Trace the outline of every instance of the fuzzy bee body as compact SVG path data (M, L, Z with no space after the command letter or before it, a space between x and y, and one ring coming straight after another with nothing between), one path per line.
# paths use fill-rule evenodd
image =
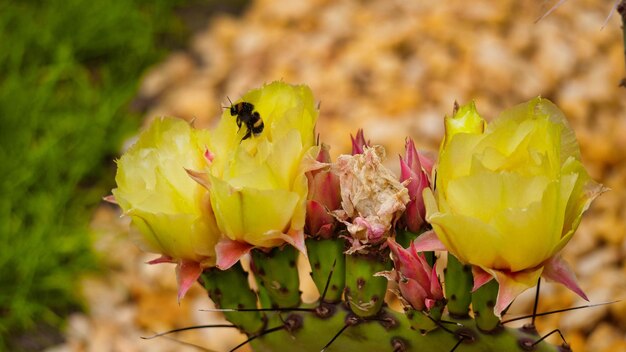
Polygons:
M240 102L236 104L231 104L230 111L231 116L236 116L236 122L239 129L243 124L247 128L247 132L242 139L242 141L248 139L254 134L255 136L259 134L263 131L264 127L264 123L260 115L257 111L254 111L254 105L250 103L246 102Z

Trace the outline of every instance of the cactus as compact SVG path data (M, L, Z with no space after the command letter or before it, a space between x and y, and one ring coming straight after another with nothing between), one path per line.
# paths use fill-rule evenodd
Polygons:
M260 287L260 289L265 290L271 303L275 307L291 308L298 306L300 302L299 280L296 266L297 262L297 253L293 247L276 247L267 252L256 250L252 251L252 257L251 268Z
M474 314L477 328L485 332L491 332L498 328L499 320L497 316L493 312L494 307L498 290L498 286L497 282L492 280L472 293L472 307Z
M208 269L204 271L199 280L200 284L205 288L209 296L217 308L251 309L256 308L257 298L254 292L248 286L247 274L239 264L228 270L224 271L214 268ZM257 333L261 331L265 325L264 323L266 318L259 312L251 312L251 314L239 314L239 312L224 312L227 319L238 327L242 331L249 333Z
M457 351L469 352L476 351L533 351L538 352L557 351L557 348L543 342L529 348L539 337L520 330L506 329L497 334L485 334L478 331L472 321L458 321L465 325L452 331L438 329L425 335L410 329L406 315L384 309L377 320L360 320L339 304L333 307L335 314L326 318L321 318L311 313L293 313L284 317L285 325L293 324L289 329L285 328L255 340L252 344L254 351L272 352L290 350L290 351L317 352L322 350L324 341L330 341L336 333L345 327L345 331L334 340L324 351L360 352L365 351L411 351L448 352L457 347Z
M346 281L345 270L345 256L343 255L345 244L343 240L339 239L319 239L311 238L306 241L309 260L312 270L311 275L314 282L321 295L321 300L325 302L335 303L341 300Z
M254 292L247 287L247 275L239 264L224 271L213 268L205 270L200 280L217 307L223 308L226 318L250 338L231 351L249 343L255 351L282 351L288 346L289 350L306 352L329 351L455 351L567 351L570 347L565 343L559 347L548 344L534 330L508 328L501 325L493 310L498 285L495 279L471 293L472 272L453 256L449 256L446 272L448 303L446 312L446 300L439 301L427 312L406 308L402 313L389 308L383 299L387 280L373 275L392 266L388 247L379 253L371 251L366 255L355 253L349 255L342 253L346 242L341 238L328 239L308 239L307 243L312 254L309 259L316 274L316 284L321 296L317 303L307 304L301 303L297 286L297 268L294 264L296 251L291 247L275 248L268 252L252 251L252 273L260 284L258 298L253 301ZM334 297L328 295L330 283L343 288L343 282L347 283L345 291ZM327 277L318 276L323 271Z
M346 289L345 291L346 299L353 313L358 317L367 318L374 316L379 312L384 302L384 298L387 288L387 279L380 277L373 277L376 273L391 269L392 265L388 250L385 250L381 253L355 254L347 256L346 261Z
M448 310L451 315L460 318L467 318L469 315L469 308L471 301L471 297L470 293L472 288L472 284L473 280L470 266L461 264L457 258L452 255L448 255L448 264L445 270L445 279L446 285L445 289L448 302Z
M441 314L443 306L432 308L430 317L419 311L398 312L386 307L382 300L368 307L367 314L349 303L347 291L342 301L331 303L321 300L312 304L299 304L288 309L276 308L281 302L259 300L259 311L236 311L241 304L226 307L224 298L231 298L230 303L237 299L249 299L247 293L252 292L247 287L242 289L240 280L227 279L245 277L239 265L225 271L209 269L201 276L204 286L213 300L220 303L219 307L235 309L225 312L226 317L250 337L250 343L254 351L305 351L420 351L447 352L455 349L462 352L481 351L558 351L557 347L540 340L536 332L502 327L493 313L493 295L497 290L497 283L493 281L485 285L472 295L468 290L454 292L460 302L473 302L475 318L453 316L448 313ZM347 285L358 276L388 267L373 258L345 254ZM275 255L262 258L273 268L283 264L284 258ZM351 261L358 265L364 260L367 268L350 273ZM280 270L282 275L293 275L294 267L288 266ZM230 294L215 295L215 287ZM351 297L365 300L366 294ZM343 239L328 240L343 244ZM458 266L459 272L466 274L462 266ZM329 267L328 261L336 259L329 256L325 266ZM430 325L431 329L423 329L424 324ZM342 271L333 271L333 275L339 275ZM374 276L369 279L385 280ZM250 324L255 318L258 324ZM246 291L245 298L240 295ZM499 325L495 330L492 325Z
M342 155L332 164L327 146L315 145L314 128L318 114L310 88L275 82L243 95L213 131L199 130L174 119L159 119L120 160L114 197L141 233L144 247L163 255L149 263L176 263L180 300L194 281L199 281L232 325L250 337L231 352L248 343L257 351L557 351L532 329L518 330L508 328L499 318L519 293L536 285L541 276L563 284L586 300L570 269L559 255L594 198L607 189L594 182L582 167L574 134L556 106L540 97L506 111L489 125L471 104L455 108L453 117L444 118L445 132L437 163L418 153L412 140L407 138L400 179L384 165L385 148L367 143L361 130L353 140L353 155ZM298 255L307 255L320 297L317 303L303 304L299 290ZM433 251L448 251L443 285L437 273L438 259ZM238 260L250 254L250 273L246 273ZM256 292L249 287L249 274L256 280ZM241 118L254 118L255 124L241 124ZM570 350L566 342L559 349Z

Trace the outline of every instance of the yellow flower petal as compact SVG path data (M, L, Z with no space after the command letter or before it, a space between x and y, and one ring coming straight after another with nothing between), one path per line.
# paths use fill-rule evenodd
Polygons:
M154 121L140 136L137 142L118 160L118 171L116 176L117 188L112 191L117 201L142 235L137 237L139 244L145 249L179 260L192 260L204 266L214 264L215 257L214 246L220 236L208 200L207 191L189 176L186 169L202 169L208 164L203 154L209 141L207 132L193 129L187 122L172 118L162 118Z
M488 269L520 273L539 268L569 241L580 221L582 214L603 188L592 181L580 163L580 153L574 134L561 112L548 100L537 98L506 111L481 131L479 117L472 105L459 110L455 119L446 119L446 138L440 151L437 172L436 192L424 191L424 197L428 219L442 242L462 261Z
M210 166L211 188L210 196L218 227L223 234L232 240L266 248L294 242L293 238L304 230L307 188L303 158L314 143L314 128L318 113L310 89L305 86L295 86L280 82L274 82L247 93L234 103L246 102L251 104L262 119L264 126L263 131L242 141L247 128L244 124L238 133L236 116L231 116L229 110L225 111L211 139L210 150L215 156Z

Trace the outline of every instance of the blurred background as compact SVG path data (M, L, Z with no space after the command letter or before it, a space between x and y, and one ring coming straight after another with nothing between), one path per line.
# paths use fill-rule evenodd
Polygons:
M155 256L140 252L128 238L128 225L116 208L100 201L114 185L115 159L150 118L167 115L195 121L196 126L210 127L220 115L227 96L234 100L250 89L277 79L310 85L322 106L317 129L334 156L349 151L349 134L361 126L372 143L385 145L390 166L394 169L406 135L415 139L419 149L436 149L443 133L442 117L451 113L454 100L463 103L473 100L486 119L494 118L503 109L539 95L554 101L569 119L581 144L584 162L593 177L612 189L595 202L564 253L593 304L626 299L626 89L617 86L624 75L624 48L619 14L606 21L615 3L611 0L569 0L541 21L535 22L558 1L487 1L315 0L199 1L93 0L41 1L0 2L0 310L0 351L197 351L195 347L165 338L143 341L140 337L164 330L219 321L218 315L198 311L212 305L204 293L196 286L178 306L173 266L143 264ZM559 327L575 351L626 351L626 300L610 305L537 318L538 331L545 333ZM219 351L233 347L241 337L229 330L200 330L177 334L173 338ZM538 311L566 308L586 303L557 285L544 284ZM534 292L529 292L516 301L510 315L530 313Z

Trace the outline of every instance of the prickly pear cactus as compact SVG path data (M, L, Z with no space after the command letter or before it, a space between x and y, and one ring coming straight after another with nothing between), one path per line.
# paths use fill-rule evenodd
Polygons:
M453 116L444 118L445 133L436 161L418 152L412 140L408 138L398 177L384 165L385 149L367 142L361 130L352 139L352 153L331 161L328 147L316 141L314 129L318 113L310 88L275 82L249 92L227 108L215 130L198 130L178 119L159 119L141 135L138 141L119 161L114 198L141 234L141 245L162 256L150 263L176 263L180 300L191 285L198 281L228 320L250 338L230 351L248 344L256 351L540 351L570 350L565 340L559 348L546 343L531 324L522 329L510 329L500 318L518 294L537 285L541 277L560 282L585 299L569 267L558 254L574 233L584 211L604 188L591 179L581 164L577 141L562 113L548 100L537 98L506 111L488 125L472 104L455 108ZM315 304L302 303L297 262L300 255L308 259L320 298Z
M533 330L507 328L499 324L499 319L488 331L478 318L472 319L468 316L463 319L451 317L448 313L435 319L420 311L397 312L383 304L374 312L370 311L370 315L363 317L363 311L346 300L338 303L329 303L321 299L315 304L301 304L290 309L281 307L273 303L263 305L259 303L257 312L235 311L243 306L239 304L227 312L227 318L241 330L247 334L254 351L351 351L451 351L455 350L462 351L558 351L557 347L548 344ZM211 276L203 275L202 281L210 296L214 298L214 283L227 283L233 269L240 273L241 268L232 268L225 271L217 271L210 268ZM294 275L298 269L294 267L284 267L280 275ZM428 323L431 328L428 332L415 328L416 321L422 324ZM374 267L369 273L360 273L373 278L379 268ZM345 276L346 272L335 268L332 275ZM472 296L469 289L463 293L456 291L472 300ZM484 314L493 316L493 303ZM259 330L255 322L263 323L263 329ZM327 286L317 287L322 292ZM237 298L237 291L233 291L232 296ZM564 344L559 350L568 350ZM243 288L238 289L243 292L250 292ZM481 308L489 304L480 304ZM420 320L413 316L422 316ZM223 301L212 298L217 302Z

